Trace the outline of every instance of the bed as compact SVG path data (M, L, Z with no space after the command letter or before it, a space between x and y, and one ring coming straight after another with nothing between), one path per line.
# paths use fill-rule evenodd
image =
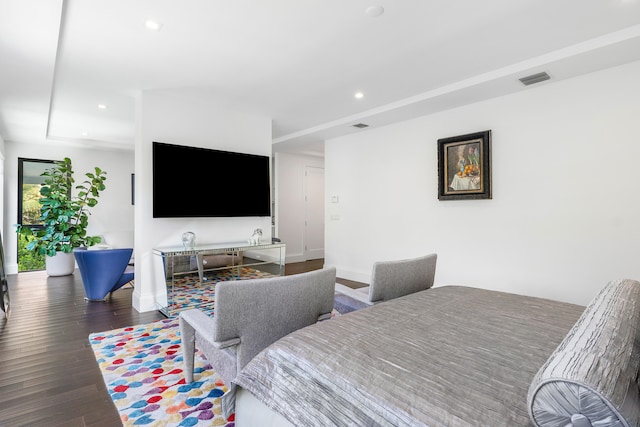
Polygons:
M402 297L298 330L266 348L240 371L234 382L237 391L235 401L236 425L240 427L256 425L333 426L522 426L535 425L614 426L640 425L637 387L639 352L637 335L640 323L640 283L628 280L610 282L587 307L538 298L461 286L442 286ZM600 423L584 424L587 417L593 422L597 416ZM581 409L581 399L592 406Z

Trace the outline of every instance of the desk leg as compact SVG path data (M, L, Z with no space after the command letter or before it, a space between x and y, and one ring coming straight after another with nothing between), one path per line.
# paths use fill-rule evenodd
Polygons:
M198 271L199 279L201 283L205 280L203 272L203 256L202 254L198 254L196 255Z

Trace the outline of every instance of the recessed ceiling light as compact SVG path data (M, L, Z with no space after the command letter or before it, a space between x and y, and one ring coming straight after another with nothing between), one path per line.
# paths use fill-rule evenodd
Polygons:
M162 28L162 24L158 22L151 20L147 20L145 23L146 28L147 28L154 31L158 31Z
M85 137L88 136L88 132L82 132L82 134L81 135Z
M354 95L354 96L356 99L360 99L364 97L364 94L361 92L356 92Z
M377 17L383 14L385 9L381 6L369 6L365 11L366 15L370 17Z
M107 105L103 104L99 104L96 106L100 109L107 109Z

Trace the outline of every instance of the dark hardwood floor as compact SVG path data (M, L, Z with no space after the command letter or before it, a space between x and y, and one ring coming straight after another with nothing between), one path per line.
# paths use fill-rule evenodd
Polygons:
M324 263L324 259L318 259L304 262L287 264L285 266L285 275L294 274L298 274L304 272L322 268ZM341 278L336 278L336 282L355 289L366 286L368 285L365 283L350 280Z
M128 288L117 291L105 302L86 302L80 274L77 270L74 275L59 277L48 277L45 272L31 272L8 276L9 288L12 309L9 319L0 319L0 426L116 426L121 425L116 409L106 391L99 369L88 341L88 334L133 325L151 322L164 317L158 312L139 313L131 307L132 288Z
M80 274L77 270L72 276L48 277L45 272L31 272L7 276L12 307L9 319L0 318L0 427L74 426L121 426L118 414L108 394L88 340L89 334L139 324L147 323L164 318L158 311L139 313L131 306L132 288L122 288L104 302L86 302ZM324 259L306 262L286 264L284 274L291 275L322 268ZM354 287L364 286L360 283L339 279L340 283Z

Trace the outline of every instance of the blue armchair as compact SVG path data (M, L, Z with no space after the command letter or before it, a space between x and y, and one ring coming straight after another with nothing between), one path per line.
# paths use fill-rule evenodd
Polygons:
M103 300L107 294L111 293L117 290L134 279L134 271L133 267L128 265L133 251L133 248L122 248L118 249L112 249L94 250L78 249L73 252L81 274L87 300L94 301Z

